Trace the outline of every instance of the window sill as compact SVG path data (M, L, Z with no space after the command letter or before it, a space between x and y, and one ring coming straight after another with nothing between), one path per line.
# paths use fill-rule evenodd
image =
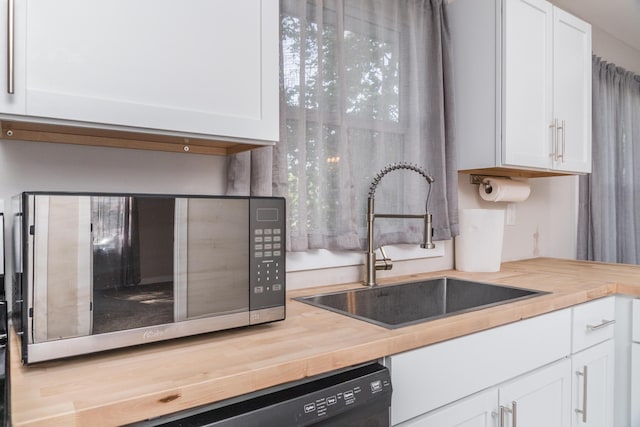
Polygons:
M365 256L363 252L349 251L332 251L322 249L302 252L288 252L286 260L286 271L291 272L364 265ZM436 247L433 249L422 249L417 245L413 244L391 245L385 246L385 251L390 258L395 261L400 261L418 259L441 257L445 256L445 247L444 242L436 242Z

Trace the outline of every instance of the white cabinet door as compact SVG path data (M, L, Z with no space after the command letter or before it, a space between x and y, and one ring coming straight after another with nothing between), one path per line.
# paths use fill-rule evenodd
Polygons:
M558 120L558 127L554 135L553 164L553 169L577 172L591 172L591 91L592 87L591 66L591 26L587 23L555 7L553 7L553 59L554 67L553 80L554 84L553 89L554 118Z
M631 402L636 402L631 405L631 425L636 426L640 425L640 404L636 403L640 401L640 343L634 342L631 346L631 367L632 371L631 376Z
M610 340L576 354L572 356L573 380L573 408L572 412L573 420L572 425L576 427L580 426L593 427L613 427L614 379L614 342Z
M504 420L503 427L516 427L569 427L571 420L570 414L571 406L571 378L570 373L571 363L567 358L560 362L520 378L511 383L499 388L500 410L500 415Z
M13 1L13 12L8 9L9 0L0 0L0 44L0 113L13 114L25 114L26 108L24 86L24 78L20 77L25 75L25 37L19 37L19 33L25 29L25 22L26 1ZM13 35L18 37L13 37L13 51L12 55L8 45L9 29L13 28ZM12 73L13 93L10 93L9 83L10 75ZM12 26L8 25L11 21Z
M278 140L278 0L244 0L231 2L220 0L189 0L178 2L167 0L105 1L62 0L54 2L43 0L26 0L26 17L24 25L16 28L16 37L25 48L16 50L16 55L24 56L26 72L16 74L16 83L26 101L26 114L30 116L178 132L273 141ZM15 14L21 23L24 18Z
M401 427L493 427L495 424L495 415L496 405L498 398L498 393L496 389L491 389L447 406L441 410L437 410L425 415L400 424Z
M636 426L640 425L640 404L636 403L640 401L640 299L633 299L631 303L632 309L631 324L632 332L631 355L631 370L630 381L631 385L630 408L630 425Z
M552 59L549 53L552 47L552 5L544 0L509 0L503 2L503 89L502 119L503 127L502 150L504 164L547 169L550 165L549 150L549 124L552 118Z

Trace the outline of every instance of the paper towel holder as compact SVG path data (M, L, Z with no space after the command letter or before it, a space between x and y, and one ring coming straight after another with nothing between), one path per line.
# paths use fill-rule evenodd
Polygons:
M473 174L471 175L470 176L470 183L476 185L484 184L484 180L488 178L494 178L507 179L511 180L513 178L506 176L501 176L483 175L479 175Z
M495 178L506 179L510 180L512 179L511 177L501 176L500 177L488 175L479 175L474 174L470 175L470 183L476 185L482 185L486 188L488 186L484 181L489 178Z

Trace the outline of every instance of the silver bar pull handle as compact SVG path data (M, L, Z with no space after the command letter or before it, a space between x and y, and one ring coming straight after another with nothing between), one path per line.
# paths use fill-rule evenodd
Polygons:
M551 143L552 141L553 152L551 156L554 160L558 160L558 143L557 134L558 120L554 119L552 123L548 126L552 131L551 135L552 139Z
M508 410L510 413L510 410L504 406L500 405L499 410L499 427L505 427L505 414Z
M517 427L517 401L512 401L511 409L501 405L499 411L500 422L499 427L506 427L505 418L505 414L511 414L512 420L511 427Z
M583 372L576 371L576 376L583 376L583 390L582 409L575 409L575 412L582 415L582 422L587 424L587 403L588 369L586 365L583 368Z
M565 162L566 146L566 124L564 120L563 119L561 123L562 129L562 154L561 156L563 164Z
M562 121L559 125L558 123L558 119L555 120L556 126L556 142L555 147L556 155L555 159L558 160L562 160L563 163L564 161L564 121ZM559 132L563 133L562 134L562 150L560 148L560 139L557 134Z
M586 329L589 331L595 331L599 330L616 323L616 320L607 320L603 319L601 323L597 325L589 325L591 324L586 325Z
M7 90L8 94L14 94L14 62L15 58L14 47L14 0L8 0L8 12L7 16L8 20L7 31L7 53L8 57L7 68Z

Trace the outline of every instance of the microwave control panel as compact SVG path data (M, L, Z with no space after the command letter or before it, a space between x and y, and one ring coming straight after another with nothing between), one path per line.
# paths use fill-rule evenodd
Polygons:
M285 199L268 197L262 198L252 198L250 200L250 225L249 229L250 247L250 311L285 305L285 238L286 226Z

